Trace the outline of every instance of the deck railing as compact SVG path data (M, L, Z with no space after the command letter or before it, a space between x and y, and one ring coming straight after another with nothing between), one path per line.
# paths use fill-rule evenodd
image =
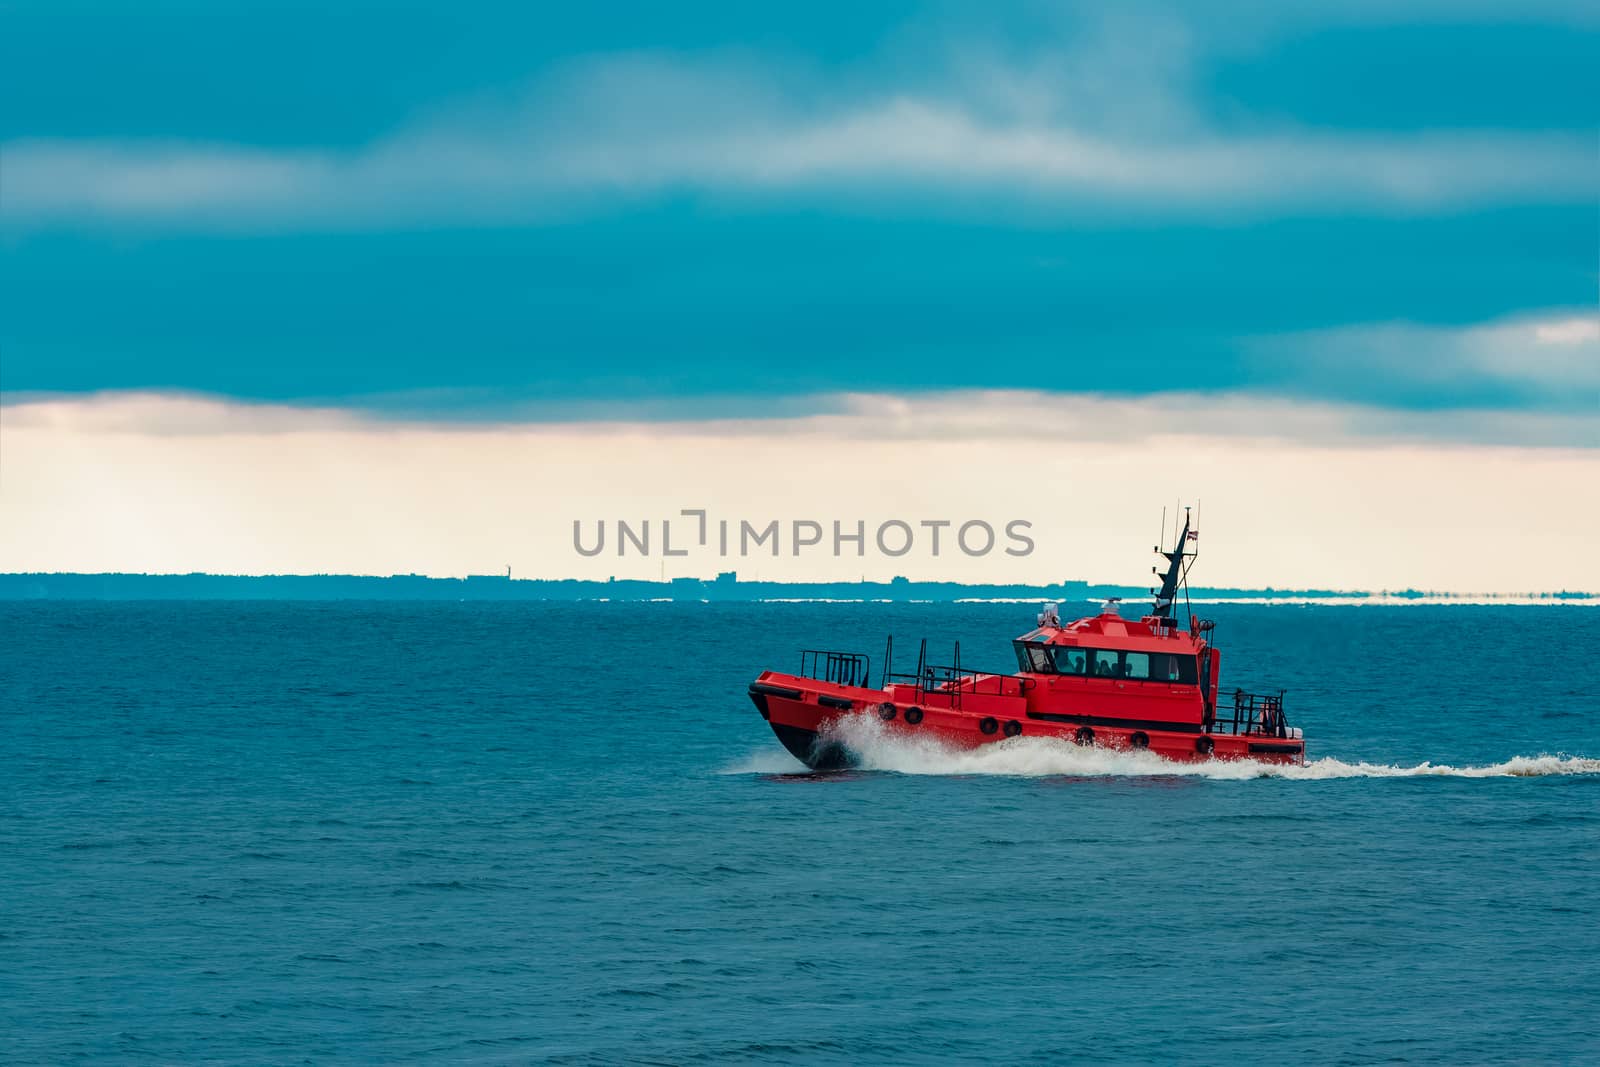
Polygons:
M1231 707L1219 706L1210 725L1211 732L1239 734L1267 737L1285 738L1290 736L1283 709L1284 690L1280 690L1275 694L1258 694L1236 689L1232 695Z
M927 663L927 639L920 641L917 670L911 673L893 672L892 667L893 650L892 634L886 645L882 689L892 684L914 686L914 699L920 702L929 695L948 700L950 708L961 709L963 694L978 695L1019 695L1035 683L1030 678L965 668L961 665L960 646L956 641L954 648L954 665L939 665Z
M912 685L915 689L915 699L920 701L930 695L943 699L948 699L950 708L961 709L963 695L1018 696L1033 684L1031 679L1021 676L998 674L953 666L926 665L920 674L903 674L891 673L888 677L889 684Z
M870 686L871 673L869 656L857 653L821 650L803 650L800 676L845 686Z

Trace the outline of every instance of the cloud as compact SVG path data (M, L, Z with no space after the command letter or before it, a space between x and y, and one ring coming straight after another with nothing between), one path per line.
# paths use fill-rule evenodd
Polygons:
M322 201L356 192L348 164L311 153L281 153L238 146L215 146L154 142L19 141L0 149L0 203L8 220L79 216L100 217L203 216L214 211L266 211L299 203L308 207Z
M1539 344L1568 346L1585 345L1600 341L1600 316L1585 318L1580 317L1551 322L1534 323L1534 341Z
M1245 341L1244 350L1269 387L1291 385L1304 392L1324 392L1335 382L1363 384L1368 392L1402 401L1412 393L1435 403L1460 403L1475 396L1496 399L1501 407L1509 401L1538 403L1552 410L1569 409L1584 415L1592 436L1600 407L1600 314L1555 312L1526 315L1461 328L1407 323L1369 324L1256 338Z
M747 59L695 62L659 56L609 57L547 75L518 103L458 105L354 150L288 149L165 141L16 140L0 148L0 213L8 226L115 221L244 226L353 226L541 217L623 199L687 190L762 196L1001 196L1045 211L1115 205L1171 211L1221 210L1255 215L1343 205L1418 212L1485 203L1568 201L1590 198L1600 170L1589 134L1488 131L1369 133L1207 121L1178 87L1185 64L1182 43L1162 46L1173 58L1112 74L1103 59L1121 52L1099 43L1075 52L1037 54L1027 63L984 53L964 57L949 77L887 86L850 82L838 87L817 74Z
M750 388L660 394L550 395L528 387L429 388L271 402L224 399L198 392L112 390L99 393L0 393L0 410L9 424L47 424L61 412L100 431L169 435L288 432L312 426L331 432L448 425L464 430L558 426L599 434L643 428L657 434L692 433L707 425L733 435L810 434L855 439L947 440L973 438L1031 440L1046 427L1050 439L1075 441L1172 435L1245 438L1343 447L1383 441L1490 444L1536 447L1600 447L1600 313L1555 308L1462 327L1390 322L1248 337L1233 342L1245 386L1153 388L1135 393L1007 388L842 389L754 391Z
M0 403L0 414L7 429L75 429L98 434L149 437L274 436L312 431L332 435L388 432L549 435L595 440L637 435L661 439L712 435L721 439L930 443L1004 442L1016 447L1210 439L1343 449L1409 445L1600 449L1600 409L1561 413L1471 409L1415 411L1260 394L1173 392L1137 397L1015 389L952 389L921 392L825 392L780 397L685 397L586 405L578 412L537 402L523 406L489 394L480 408L463 395L452 413L408 406L402 397L383 397L383 407L318 404L253 403L201 394L111 391L87 395L9 396Z

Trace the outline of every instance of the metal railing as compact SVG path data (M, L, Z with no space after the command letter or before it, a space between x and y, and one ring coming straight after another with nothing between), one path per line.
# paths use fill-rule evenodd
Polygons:
M881 688L887 689L890 684L910 685L915 689L913 699L920 701L932 694L948 701L951 708L961 709L963 694L980 695L1019 695L1034 684L1032 680L1021 676L1000 674L961 667L959 641L954 646L954 665L929 664L926 639L920 641L917 669L911 673L893 672L892 667L892 634L886 646Z
M1284 690L1272 694L1248 693L1239 688L1233 691L1231 708L1218 707L1209 727L1211 732L1239 734L1265 737L1286 738L1290 736L1283 709Z
M870 686L870 659L866 655L848 652L820 650L803 650L800 676L845 686Z

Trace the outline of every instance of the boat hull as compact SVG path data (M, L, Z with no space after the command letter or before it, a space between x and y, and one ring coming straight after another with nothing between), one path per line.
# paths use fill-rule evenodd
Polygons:
M1273 764L1304 763L1304 740L1256 733L1235 734L1208 732L1198 723L1135 720L1098 715L1074 706L1032 707L1022 694L952 694L912 690L898 685L885 689L839 685L815 679L769 671L759 676L748 688L753 703L786 749L811 769L826 770L851 766L854 760L847 746L831 736L830 726L846 715L874 715L889 732L907 737L931 737L948 746L970 748L1003 742L1017 736L1056 738L1083 745L1122 751L1145 750L1169 760L1244 759Z

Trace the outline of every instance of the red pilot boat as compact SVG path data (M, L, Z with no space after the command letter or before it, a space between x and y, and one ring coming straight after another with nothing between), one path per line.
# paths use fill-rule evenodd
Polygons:
M1220 652L1211 642L1213 623L1189 615L1186 628L1175 619L1180 587L1187 605L1186 572L1195 555L1187 548L1198 539L1187 514L1173 550L1155 549L1168 562L1150 612L1136 621L1119 616L1114 599L1097 615L1062 624L1054 607L1046 607L1037 627L1013 641L1020 671L1010 675L963 669L957 643L953 666L930 665L924 639L914 674L893 673L891 636L878 686L872 687L870 659L856 652L803 651L798 675L765 670L749 687L750 698L786 749L814 770L850 767L854 755L829 729L846 715L874 715L891 731L907 736L930 736L951 746L974 747L1021 736L1056 738L1087 746L1148 751L1172 760L1248 759L1272 763L1302 763L1305 749L1301 732L1286 725L1282 692L1259 694L1236 690L1219 700Z

